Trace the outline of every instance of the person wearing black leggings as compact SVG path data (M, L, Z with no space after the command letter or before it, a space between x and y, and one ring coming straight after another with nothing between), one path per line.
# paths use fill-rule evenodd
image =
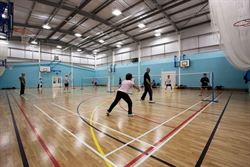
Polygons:
M147 68L145 73L144 76L144 92L142 96L141 97L141 101L144 101L147 94L148 92L149 94L149 103L154 103L153 98L153 94L151 86L151 80L149 75L150 71L150 68Z
M135 82L132 81L132 77L133 78L131 73L127 73L129 74L126 74L126 80L122 81L121 85L117 92L115 100L113 102L107 111L106 115L109 116L110 116L110 113L113 109L118 103L121 99L125 100L127 102L128 106L128 115L129 117L133 116L132 109L132 102L128 94L129 89L133 87L137 89L139 91L140 91L139 87L133 83Z

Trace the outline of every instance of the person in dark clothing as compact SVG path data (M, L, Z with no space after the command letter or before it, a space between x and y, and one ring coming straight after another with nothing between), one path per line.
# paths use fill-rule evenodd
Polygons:
M119 77L119 87L121 87L122 81L121 77L120 79Z
M204 90L206 90L207 92L208 88L208 83L210 82L208 78L206 73L204 73L202 78L200 79L201 85L201 89L200 96L202 96Z
M147 94L148 92L149 94L149 103L154 103L153 99L152 98L153 94L151 86L151 80L149 75L150 71L150 68L147 68L145 73L144 76L144 92L141 98L142 101L144 101Z
M113 109L118 103L121 99L125 100L127 102L128 106L128 116L131 117L133 116L132 111L132 102L128 94L129 89L131 89L133 87L137 89L139 92L140 90L138 86L134 84L134 81L132 81L132 75L133 74L129 73L127 74L126 75L126 80L122 81L121 87L118 89L115 100L113 102L107 111L106 115L109 116L110 116L110 113Z
M25 80L25 75L23 72L19 78L20 84L20 95L24 95L25 89L25 83L26 85Z
M245 83L248 84L248 92L250 92L250 69L249 69L244 76Z

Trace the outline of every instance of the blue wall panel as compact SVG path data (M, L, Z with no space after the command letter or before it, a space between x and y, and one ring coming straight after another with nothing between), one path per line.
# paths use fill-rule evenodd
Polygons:
M38 80L39 76L39 65L34 63L35 64L17 64L13 65L11 69L6 69L5 73L0 78L0 88L4 88L13 87L19 88L20 87L18 77L19 77L21 73L25 73L26 83L26 87L31 88L36 87L37 85ZM46 87L52 87L52 77L55 76L62 76L63 79L65 75L65 74L69 74L71 71L71 66L66 64L61 63L57 65L56 65L54 69L62 71L57 74L55 72L45 73L41 73L41 77L43 78L43 86ZM95 73L94 70L85 69L80 67L75 67L74 65L73 70L74 86L81 86L81 81L82 77L93 77ZM43 64L46 65L48 64Z

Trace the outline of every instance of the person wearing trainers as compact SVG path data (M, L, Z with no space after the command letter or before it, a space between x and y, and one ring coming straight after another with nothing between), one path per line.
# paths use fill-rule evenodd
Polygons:
M117 92L115 100L113 102L107 111L106 115L109 116L111 111L112 111L114 107L118 104L118 102L122 99L126 101L128 105L128 115L129 117L133 116L132 111L132 102L128 94L129 89L131 89L133 87L137 89L139 91L140 91L139 87L133 83L135 82L132 81L132 77L133 78L131 73L127 73L129 74L126 74L126 80L122 81L121 85Z
M152 95L151 80L149 75L150 71L150 68L147 68L145 73L144 76L144 92L141 98L142 101L144 101L147 94L148 92L149 94L149 101L150 99L149 103L154 103L153 98L152 100L153 93Z

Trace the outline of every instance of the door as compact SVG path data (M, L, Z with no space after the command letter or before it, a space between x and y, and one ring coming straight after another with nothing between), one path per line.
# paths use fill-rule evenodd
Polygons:
M170 75L171 82L173 89L175 87L176 83L176 71L164 71L162 72L161 73L161 86L164 90L166 87L166 86L165 82L167 78L168 75Z
M52 79L52 87L55 88L62 87L62 77L60 76L53 76Z

